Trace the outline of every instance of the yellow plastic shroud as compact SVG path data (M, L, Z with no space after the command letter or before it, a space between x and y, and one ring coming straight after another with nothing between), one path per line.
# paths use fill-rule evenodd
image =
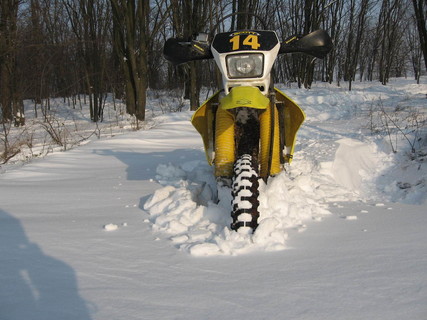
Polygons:
M234 134L234 114L228 110L239 107L246 107L264 110L260 112L260 153L259 157L260 167L260 177L265 177L279 173L283 163L292 161L296 138L298 130L305 119L305 114L299 106L282 92L275 88L276 98L276 104L272 107L268 98L263 95L257 87L234 87L230 94L219 100L220 92L215 93L196 110L191 120L193 125L202 137L207 160L210 165L215 164L215 176L231 177L233 173L233 165L235 161L236 153ZM270 130L274 130L272 135Z

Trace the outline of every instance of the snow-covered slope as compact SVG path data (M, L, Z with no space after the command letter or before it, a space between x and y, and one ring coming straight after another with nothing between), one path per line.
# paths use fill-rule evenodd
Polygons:
M228 230L230 203L228 189L218 190L219 203L213 201L217 192L211 169L205 162L201 141L189 123L190 111L159 116L155 128L120 135L110 139L98 140L66 152L53 154L18 168L4 167L0 179L0 319L218 319L427 319L427 273L426 154L426 131L406 131L408 138L416 134L416 154L408 154L409 144L401 134L392 133L392 141L381 129L379 108L382 104L392 115L398 110L416 109L419 119L425 118L427 84L416 85L410 80L398 79L389 86L360 84L351 92L339 88L319 85L310 90L285 89L306 111L308 118L300 132L294 161L287 170L261 187L261 224L255 236L241 235ZM398 148L394 155L390 148Z

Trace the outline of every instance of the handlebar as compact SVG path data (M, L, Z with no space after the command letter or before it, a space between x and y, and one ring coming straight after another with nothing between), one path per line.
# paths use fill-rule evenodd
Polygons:
M176 65L197 60L210 59L214 58L210 49L209 34L201 33L194 36L190 39L174 38L168 39L165 44L163 53L166 59ZM325 58L327 54L332 50L333 44L331 39L327 32L323 30L317 30L304 36L292 36L281 43L279 54L292 53L305 53L321 59Z
M325 58L328 53L330 52L333 47L332 41L329 35L326 31L322 30L317 30L313 32L302 37L296 36L289 38L282 43L279 52L280 54L285 53L297 53L295 52L305 53L321 59Z

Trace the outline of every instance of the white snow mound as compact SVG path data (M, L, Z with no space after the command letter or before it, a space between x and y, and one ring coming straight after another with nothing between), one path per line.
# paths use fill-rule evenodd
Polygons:
M373 176L376 176L387 167L389 163L387 154L379 151L377 146L374 142L367 143L357 140L349 138L343 138L345 139L338 140L339 146L336 152L332 170L335 181L348 189L349 189L357 193L362 193L364 186Z
M223 187L217 190L212 170L207 164L201 161L193 161L176 168L171 164L159 166L157 170L157 180L165 186L159 189L146 201L144 208L150 215L149 221L154 232L159 232L170 239L175 246L184 251L196 256L229 255L243 254L257 250L268 251L282 250L286 248L287 230L292 229L300 230L306 220L321 220L318 218L329 214L327 207L314 192L307 192L309 185L312 184L308 176L297 179L291 179L285 171L268 182L267 186L260 180L260 211L259 226L254 234L249 234L234 232L229 228L231 221L231 193L229 188ZM166 168L164 177L162 175L162 168Z

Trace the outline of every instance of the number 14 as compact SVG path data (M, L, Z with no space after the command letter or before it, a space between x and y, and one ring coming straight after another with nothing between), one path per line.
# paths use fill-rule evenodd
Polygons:
M261 46L258 41L258 36L256 35L247 35L243 41L243 45L251 46L252 49L255 50L259 48ZM232 49L232 50L236 50L240 49L240 35L237 35L230 39L230 42L233 44Z

